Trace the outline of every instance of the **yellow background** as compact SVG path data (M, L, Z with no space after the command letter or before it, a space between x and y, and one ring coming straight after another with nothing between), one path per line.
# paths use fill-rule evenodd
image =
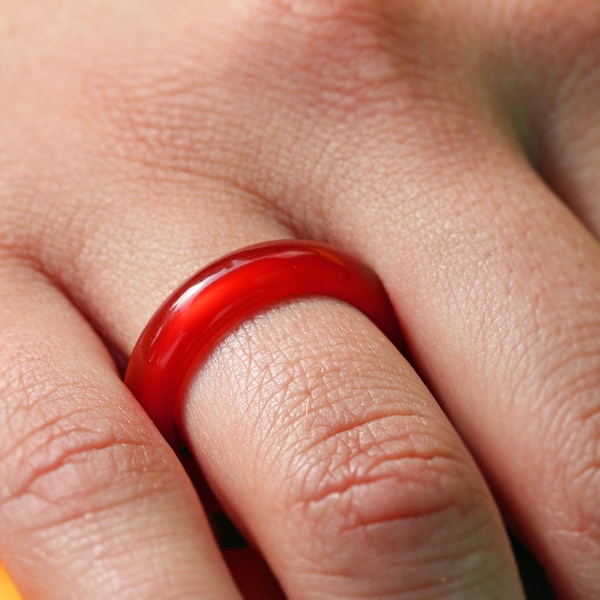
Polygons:
M0 600L21 600L21 597L12 583L1 563L0 564Z

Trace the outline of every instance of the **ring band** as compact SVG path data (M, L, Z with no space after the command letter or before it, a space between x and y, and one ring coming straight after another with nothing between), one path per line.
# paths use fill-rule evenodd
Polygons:
M329 296L351 304L367 315L398 348L401 344L400 329L384 287L373 271L347 254L324 244L303 240L283 240L249 246L220 258L202 270L177 289L156 312L142 333L133 351L126 370L125 383L172 446L178 450L183 440L179 424L181 398L192 375L224 336L245 319L261 310L286 300L309 296Z

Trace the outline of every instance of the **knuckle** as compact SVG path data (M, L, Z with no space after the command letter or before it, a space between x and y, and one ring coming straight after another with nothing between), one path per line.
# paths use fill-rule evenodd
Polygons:
M286 461L289 484L281 488L281 502L298 513L300 520L312 522L315 527L354 529L368 528L370 524L394 520L411 522L455 509L466 513L477 508L483 501L483 488L474 468L447 423L439 414L437 419L425 406L421 385L409 374L399 375L395 355L382 353L378 340L365 337L363 316L349 314L346 307L324 300L307 300L264 315L239 331L233 348L228 348L228 356L235 355L235 348L244 355L236 359L245 363L244 371L249 378L240 383L253 406L264 406L252 430L275 454L269 461ZM301 323L312 322L314 327L309 336L317 335L318 343L307 343L307 334ZM343 339L336 323L348 323L349 318L356 318L352 328L344 326ZM361 353L358 362L353 337L360 341Z
M307 517L318 528L324 527L341 531L369 529L373 525L392 522L414 524L426 518L438 519L440 515L455 509L465 514L476 506L474 489L465 464L454 452L445 452L428 436L410 433L403 439L393 434L395 417L385 417L374 422L355 424L352 428L331 434L310 449L310 457L305 457L306 465L296 488L292 493L303 517ZM421 438L417 444L415 438Z
M562 476L555 479L560 487L560 496L563 500L563 513L568 517L561 525L562 531L571 534L575 533L579 541L586 540L586 549L595 548L595 554L600 548L600 471L600 405L582 413L565 427L563 422L564 433L560 446L566 449L561 458ZM573 535L566 535L567 539L572 539ZM583 546L578 546L580 551Z
M419 23L417 4L413 2L394 18L392 27L385 3L363 0L256 0L235 11L217 11L215 27L208 30L205 20L199 18L171 24L180 38L164 36L158 46L155 36L144 36L140 24L132 28L138 47L135 52L120 52L120 56L134 57L118 60L98 57L93 72L86 71L85 96L92 108L96 107L110 134L103 132L105 151L163 171L199 174L212 165L222 168L225 158L216 165L216 146L229 153L237 140L240 148L249 142L260 143L265 127L274 121L273 114L281 112L282 96L288 109L301 111L314 110L321 116L327 111L342 119L365 112L374 113L380 104L389 102L399 91L388 86L402 77L414 78L415 65L421 62L413 41L429 30ZM210 155L199 155L205 146L213 149ZM246 139L233 140L233 133ZM119 40L114 46L122 47L125 42ZM257 112L254 106L269 108Z
M469 578L472 564L479 565L476 570L493 579L499 552L493 531L497 527L483 486L473 474L473 467L456 451L419 429L420 416L410 423L411 417L401 415L402 425L392 416L365 422L327 436L297 457L295 473L288 480L285 502L288 515L305 534L304 538L316 542L298 548L298 552L315 571L336 580L335 588L347 589L353 580L371 577L378 569L371 561L373 557L382 557L392 573L408 568L417 554L429 565L419 584L421 593L428 589L434 596L446 594L451 587L478 587ZM380 585L391 595L408 593L413 582L392 577ZM339 556L341 539L356 549L343 558ZM398 433L401 428L410 432L401 437Z
M515 386L511 393L514 398L525 397L533 399L532 407L545 422L558 432L565 430L556 419L562 417L565 409L573 415L584 414L593 409L595 392L600 386L600 303L597 298L600 288L592 283L594 278L587 267L571 263L569 274L562 273L549 283L541 283L537 292L528 298L529 305L526 322L515 341L508 338L508 343L500 349L509 369L507 381L513 381ZM573 295L561 293L566 288L576 290Z
M99 424L103 419L92 409L67 412L38 425L19 441L12 453L3 457L2 466L4 484L0 500L3 510L12 514L27 515L26 519L17 518L12 522L23 529L38 530L65 523L93 513L98 513L139 500L152 492L152 487L137 475L149 472L143 444L118 436L107 423ZM129 485L128 478L135 475L138 485Z
M364 13L365 10L372 10L377 8L380 3L372 0L325 0L324 2L319 0L269 0L266 2L262 0L262 6L273 7L293 15L300 15L320 20L341 19L353 17L358 13Z
M42 344L20 353L20 359L11 361L10 377L3 377L2 397L9 399L0 412L6 434L0 443L0 509L11 516L11 528L40 530L114 507L132 502L152 493L151 472L153 468L148 459L148 450L122 427L114 424L124 421L124 415L115 415L113 410L102 408L109 403L99 401L99 393L91 382L64 379L58 384L49 349ZM130 485L129 480L135 473L137 485Z
M430 28L422 26L422 20L426 18L417 3L409 2L392 10L382 2L359 0L335 0L321 3L316 0L269 0L265 5L278 8L277 22L283 22L295 47L295 53L286 56L286 64L281 65L268 61L276 68L289 68L291 62L301 76L295 83L300 87L297 91L313 99L308 105L316 106L321 113L325 107L336 116L360 114L388 100L391 93L398 95L400 88L394 84L390 90L389 84L413 79L416 71L422 76L424 64L414 50L414 39L420 37L421 48L427 44L429 38L423 36ZM282 43L272 35L277 30L265 32L263 49L273 51L273 44ZM428 26L436 30L435 19Z
M539 467L541 482L550 510L555 511L557 535L570 545L577 539L572 551L580 554L582 546L577 545L587 539L586 552L595 547L594 553L600 551L600 419L600 348L598 341L600 335L599 308L597 301L592 301L576 307L570 306L567 316L563 310L544 321L531 345L531 355L537 357L536 368L529 367L520 382L528 381L518 395L534 398L528 421L540 423L530 442L526 443L525 449Z

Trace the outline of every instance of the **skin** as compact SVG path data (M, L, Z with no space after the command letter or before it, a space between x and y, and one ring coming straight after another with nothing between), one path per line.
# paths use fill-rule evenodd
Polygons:
M0 557L25 598L278 598L522 598L522 591L502 519L537 556L562 599L600 597L600 128L600 5L594 0L403 1L331 0L113 0L0 0ZM284 237L319 238L353 253L376 270L386 285L406 337L408 353L404 358L360 312L330 299L309 299L270 309L231 333L199 371L185 403L184 422L195 458L220 501L255 549L222 553L210 534L205 513L180 463L120 380L123 367L145 323L169 292L209 261L246 244Z

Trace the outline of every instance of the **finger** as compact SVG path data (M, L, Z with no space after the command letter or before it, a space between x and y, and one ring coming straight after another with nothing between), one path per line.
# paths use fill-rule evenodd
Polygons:
M1 555L17 587L26 598L126 598L239 597L214 542L194 492L179 463L119 379L109 357L91 329L58 290L28 264L3 258L0 273L1 388L0 403L0 536Z
M424 385L397 351L365 317L352 308L327 300L309 300L268 311L230 335L200 372L187 399L184 420L194 450L222 502L265 556L290 597L372 598L391 597L439 598L443 597L520 598L520 587L501 523L485 485L463 445Z

